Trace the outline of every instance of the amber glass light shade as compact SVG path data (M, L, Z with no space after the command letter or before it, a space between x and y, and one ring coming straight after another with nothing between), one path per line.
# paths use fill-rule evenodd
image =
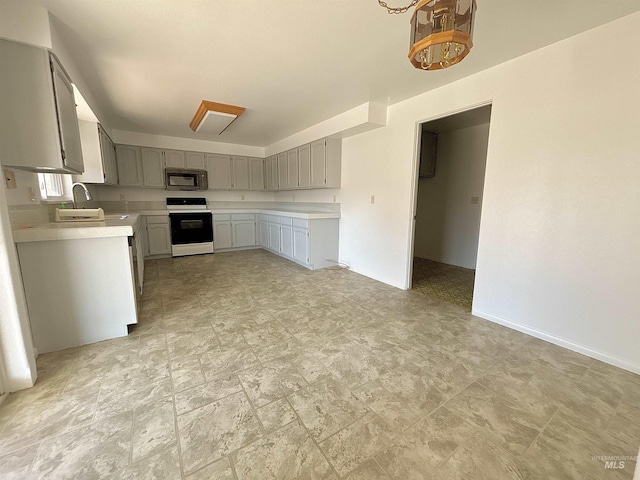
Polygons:
M473 22L476 5L475 0L423 0L417 5L411 20L411 47L408 55L411 62L416 68L427 70L438 70L457 64L467 55L472 47Z

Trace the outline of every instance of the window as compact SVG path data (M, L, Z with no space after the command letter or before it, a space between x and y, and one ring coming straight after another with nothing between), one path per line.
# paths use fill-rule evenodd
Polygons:
M48 201L55 202L72 200L71 193L71 186L72 184L70 175L54 174L43 174L39 173L38 176L42 201Z

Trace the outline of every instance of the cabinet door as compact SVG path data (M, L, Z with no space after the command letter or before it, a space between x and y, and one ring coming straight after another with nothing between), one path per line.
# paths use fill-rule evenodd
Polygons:
M324 187L326 179L326 142L324 139L311 143L311 152L310 187Z
M63 162L64 166L81 174L84 170L81 143L73 89L71 81L67 76L64 71L55 58L56 57L50 56L51 63L55 102L62 152Z
M113 142L103 129L99 125L98 129L100 137L101 154L104 174L104 182L113 185L117 185L118 179L116 161Z
M272 164L271 166L272 159L273 158L269 157L265 159L264 164L264 186L266 191L271 191L273 190L271 173Z
M205 154L200 152L185 152L185 167L188 169L194 169L205 170Z
M309 243L308 230L294 227L293 230L293 259L297 261L305 264L309 263L308 253L309 249L308 245Z
M164 166L163 151L159 149L149 148L145 148L141 148L143 183L143 187L164 188Z
M148 242L148 247L149 255L158 255L169 254L171 253L170 230L169 225L165 223L161 224L147 224Z
M140 147L124 145L116 145L116 155L117 167L119 175L119 185L124 186L134 186L139 187L143 186L143 177L141 157Z
M288 178L287 157L287 154L288 153L284 152L277 155L277 171L278 185L278 189L287 189L289 181Z
M115 149L115 145L109 137L109 156L108 161L110 174L107 174L107 182L113 185L118 185L118 174L116 156Z
M269 249L279 253L280 250L280 225L276 223L269 223Z
M272 159L271 166L271 170L270 174L271 178L271 182L272 190L275 191L279 190L278 179L278 167L277 156L273 156Z
M287 151L287 168L288 188L298 188L298 148Z
M208 181L209 189L228 190L232 189L232 180L231 157L224 155L211 154L206 155L208 175Z
M259 224L259 228L260 244L263 248L268 249L270 248L269 231L269 223L265 221L261 221Z
M247 157L232 157L233 169L233 177L232 188L239 190L249 190L250 181L249 178L249 162Z
M306 188L310 187L311 169L311 155L310 144L308 144L298 148L298 186L301 188Z
M185 168L185 151L168 150L164 150L165 160L165 164L167 168Z
M281 225L281 253L287 257L293 258L293 227L286 225Z
M232 248L233 245L232 241L232 237L231 222L213 222L214 236L214 249L219 249Z
M264 179L264 159L258 158L249 158L250 182L250 190L265 190Z
M233 235L232 242L234 247L244 247L256 245L256 236L255 221L240 221L238 222L232 222Z

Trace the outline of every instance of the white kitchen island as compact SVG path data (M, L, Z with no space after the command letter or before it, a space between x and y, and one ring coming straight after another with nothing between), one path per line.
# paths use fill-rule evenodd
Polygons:
M139 221L138 215L130 215L123 219L111 219L101 222L51 223L15 230L14 235L20 262L35 347L40 354L128 335L127 325L137 324L137 309L136 292L141 286L143 255L138 255L138 268L134 268L134 254Z

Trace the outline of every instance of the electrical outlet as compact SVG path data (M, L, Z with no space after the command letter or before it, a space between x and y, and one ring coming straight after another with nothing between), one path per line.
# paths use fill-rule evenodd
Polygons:
M245 196L243 193L241 196L241 200L245 200Z
M479 205L479 197L471 197L471 204L477 205L478 203Z
M371 195L370 202L371 204L375 204L375 195Z
M125 194L120 194L120 201L124 202L125 200L126 202L126 198Z
M333 195L333 201L335 204L337 200L337 196L335 195Z
M35 190L33 187L28 187L28 194L30 202L37 202L37 198Z

